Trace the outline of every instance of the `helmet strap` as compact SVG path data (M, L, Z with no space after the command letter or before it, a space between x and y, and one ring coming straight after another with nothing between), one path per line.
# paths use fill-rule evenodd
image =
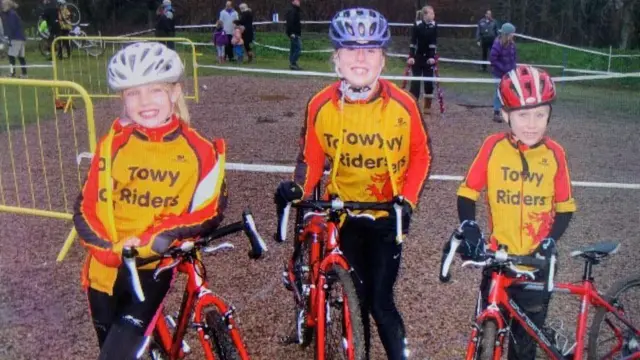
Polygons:
M339 69L337 63L334 58L334 70L338 76L341 81L341 85L340 87L342 94L351 100L363 100L368 98L375 89L381 75L382 70L384 65L381 65L377 75L374 79L371 84L360 87L353 87L346 79L342 74Z

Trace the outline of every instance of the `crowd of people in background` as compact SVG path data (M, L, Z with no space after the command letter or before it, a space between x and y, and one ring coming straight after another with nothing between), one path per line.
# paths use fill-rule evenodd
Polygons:
M246 3L240 3L237 11L232 1L227 1L224 9L220 11L211 39L216 49L218 63L232 62L243 63L246 59L250 64L256 57L252 47L255 36L253 12ZM481 70L485 72L489 63L492 76L497 79L515 68L517 59L514 39L515 27L510 23L505 23L499 26L489 8L478 22L475 37L478 46L481 50ZM411 68L412 76L433 77L437 60L438 28L434 6L425 6L417 12L415 22L412 27L407 65ZM14 0L0 0L0 47L6 47L11 67L9 76L16 76L16 59L20 64L22 78L27 76L25 53L25 37L22 21L15 10L18 6ZM302 49L302 13L300 0L292 0L286 14L285 33L290 42L289 57L289 69L294 70L303 70L298 63ZM56 37L69 35L72 28L65 0L43 0L44 10L42 16L49 30L49 45ZM176 36L175 13L171 0L163 0L156 12L156 22L155 35L161 38L171 38ZM429 115L434 95L434 81L411 81L410 92L422 106L424 113ZM70 41L61 41L57 49L52 49L51 53L61 59L71 57ZM493 102L493 121L500 122L500 102L495 92ZM175 49L175 41L162 41L171 49Z
M234 9L232 1L227 1L224 9L220 11L218 21L217 21L212 40L217 49L218 62L222 63L226 61L242 63L246 54L247 62L251 63L254 58L254 54L251 45L254 40L254 34L253 15L252 11L246 3L241 3L238 7L240 13ZM224 48L224 53L220 52Z

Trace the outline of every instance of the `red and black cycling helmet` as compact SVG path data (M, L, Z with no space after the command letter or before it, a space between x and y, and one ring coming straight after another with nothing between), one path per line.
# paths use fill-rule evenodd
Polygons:
M498 95L503 107L505 111L530 108L552 103L556 98L555 86L552 79L546 71L527 65L518 65L515 69L503 76L498 87Z

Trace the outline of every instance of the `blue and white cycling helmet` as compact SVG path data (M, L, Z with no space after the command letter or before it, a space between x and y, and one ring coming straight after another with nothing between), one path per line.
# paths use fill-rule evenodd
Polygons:
M345 48L387 48L391 38L388 23L385 17L375 10L364 8L352 8L340 11L333 17L329 29L329 36L333 44L336 49Z

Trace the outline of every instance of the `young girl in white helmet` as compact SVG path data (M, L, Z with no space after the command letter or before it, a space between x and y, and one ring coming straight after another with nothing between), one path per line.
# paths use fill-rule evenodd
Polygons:
M416 206L430 169L431 153L427 131L414 98L391 82L379 78L385 64L385 52L391 38L387 21L377 10L356 8L339 11L331 21L329 33L335 49L332 59L340 80L330 85L312 97L307 106L306 117L300 141L300 150L293 180L282 182L275 193L275 202L281 209L287 202L310 196L322 177L326 159L331 165L331 173L326 188L326 196L338 195L342 201L375 202L388 202L396 199L404 203L403 232L407 233L411 214ZM360 303L364 329L366 353L368 359L370 336L370 314L375 321L388 359L399 360L407 357L405 331L401 315L395 305L393 291L401 261L402 244L396 242L395 215L384 211L374 213L375 220L363 217L347 217L340 231L340 248L357 274L356 288Z
M107 75L110 87L121 95L123 107L122 115L115 119L108 135L101 139L92 161L87 179L75 206L74 223L88 254L83 273L83 283L87 291L91 315L100 347L100 359L132 359L144 354L145 341L152 332L163 301L170 287L173 273L165 272L154 279L153 273L159 262L139 267L139 276L146 299L142 304L134 295L129 280L129 274L121 260L123 247L135 246L142 258L162 253L176 240L194 237L212 230L219 225L226 202L224 175L225 144L222 140L208 141L191 128L180 81L185 69L176 52L159 43L134 43L118 51L109 62Z

